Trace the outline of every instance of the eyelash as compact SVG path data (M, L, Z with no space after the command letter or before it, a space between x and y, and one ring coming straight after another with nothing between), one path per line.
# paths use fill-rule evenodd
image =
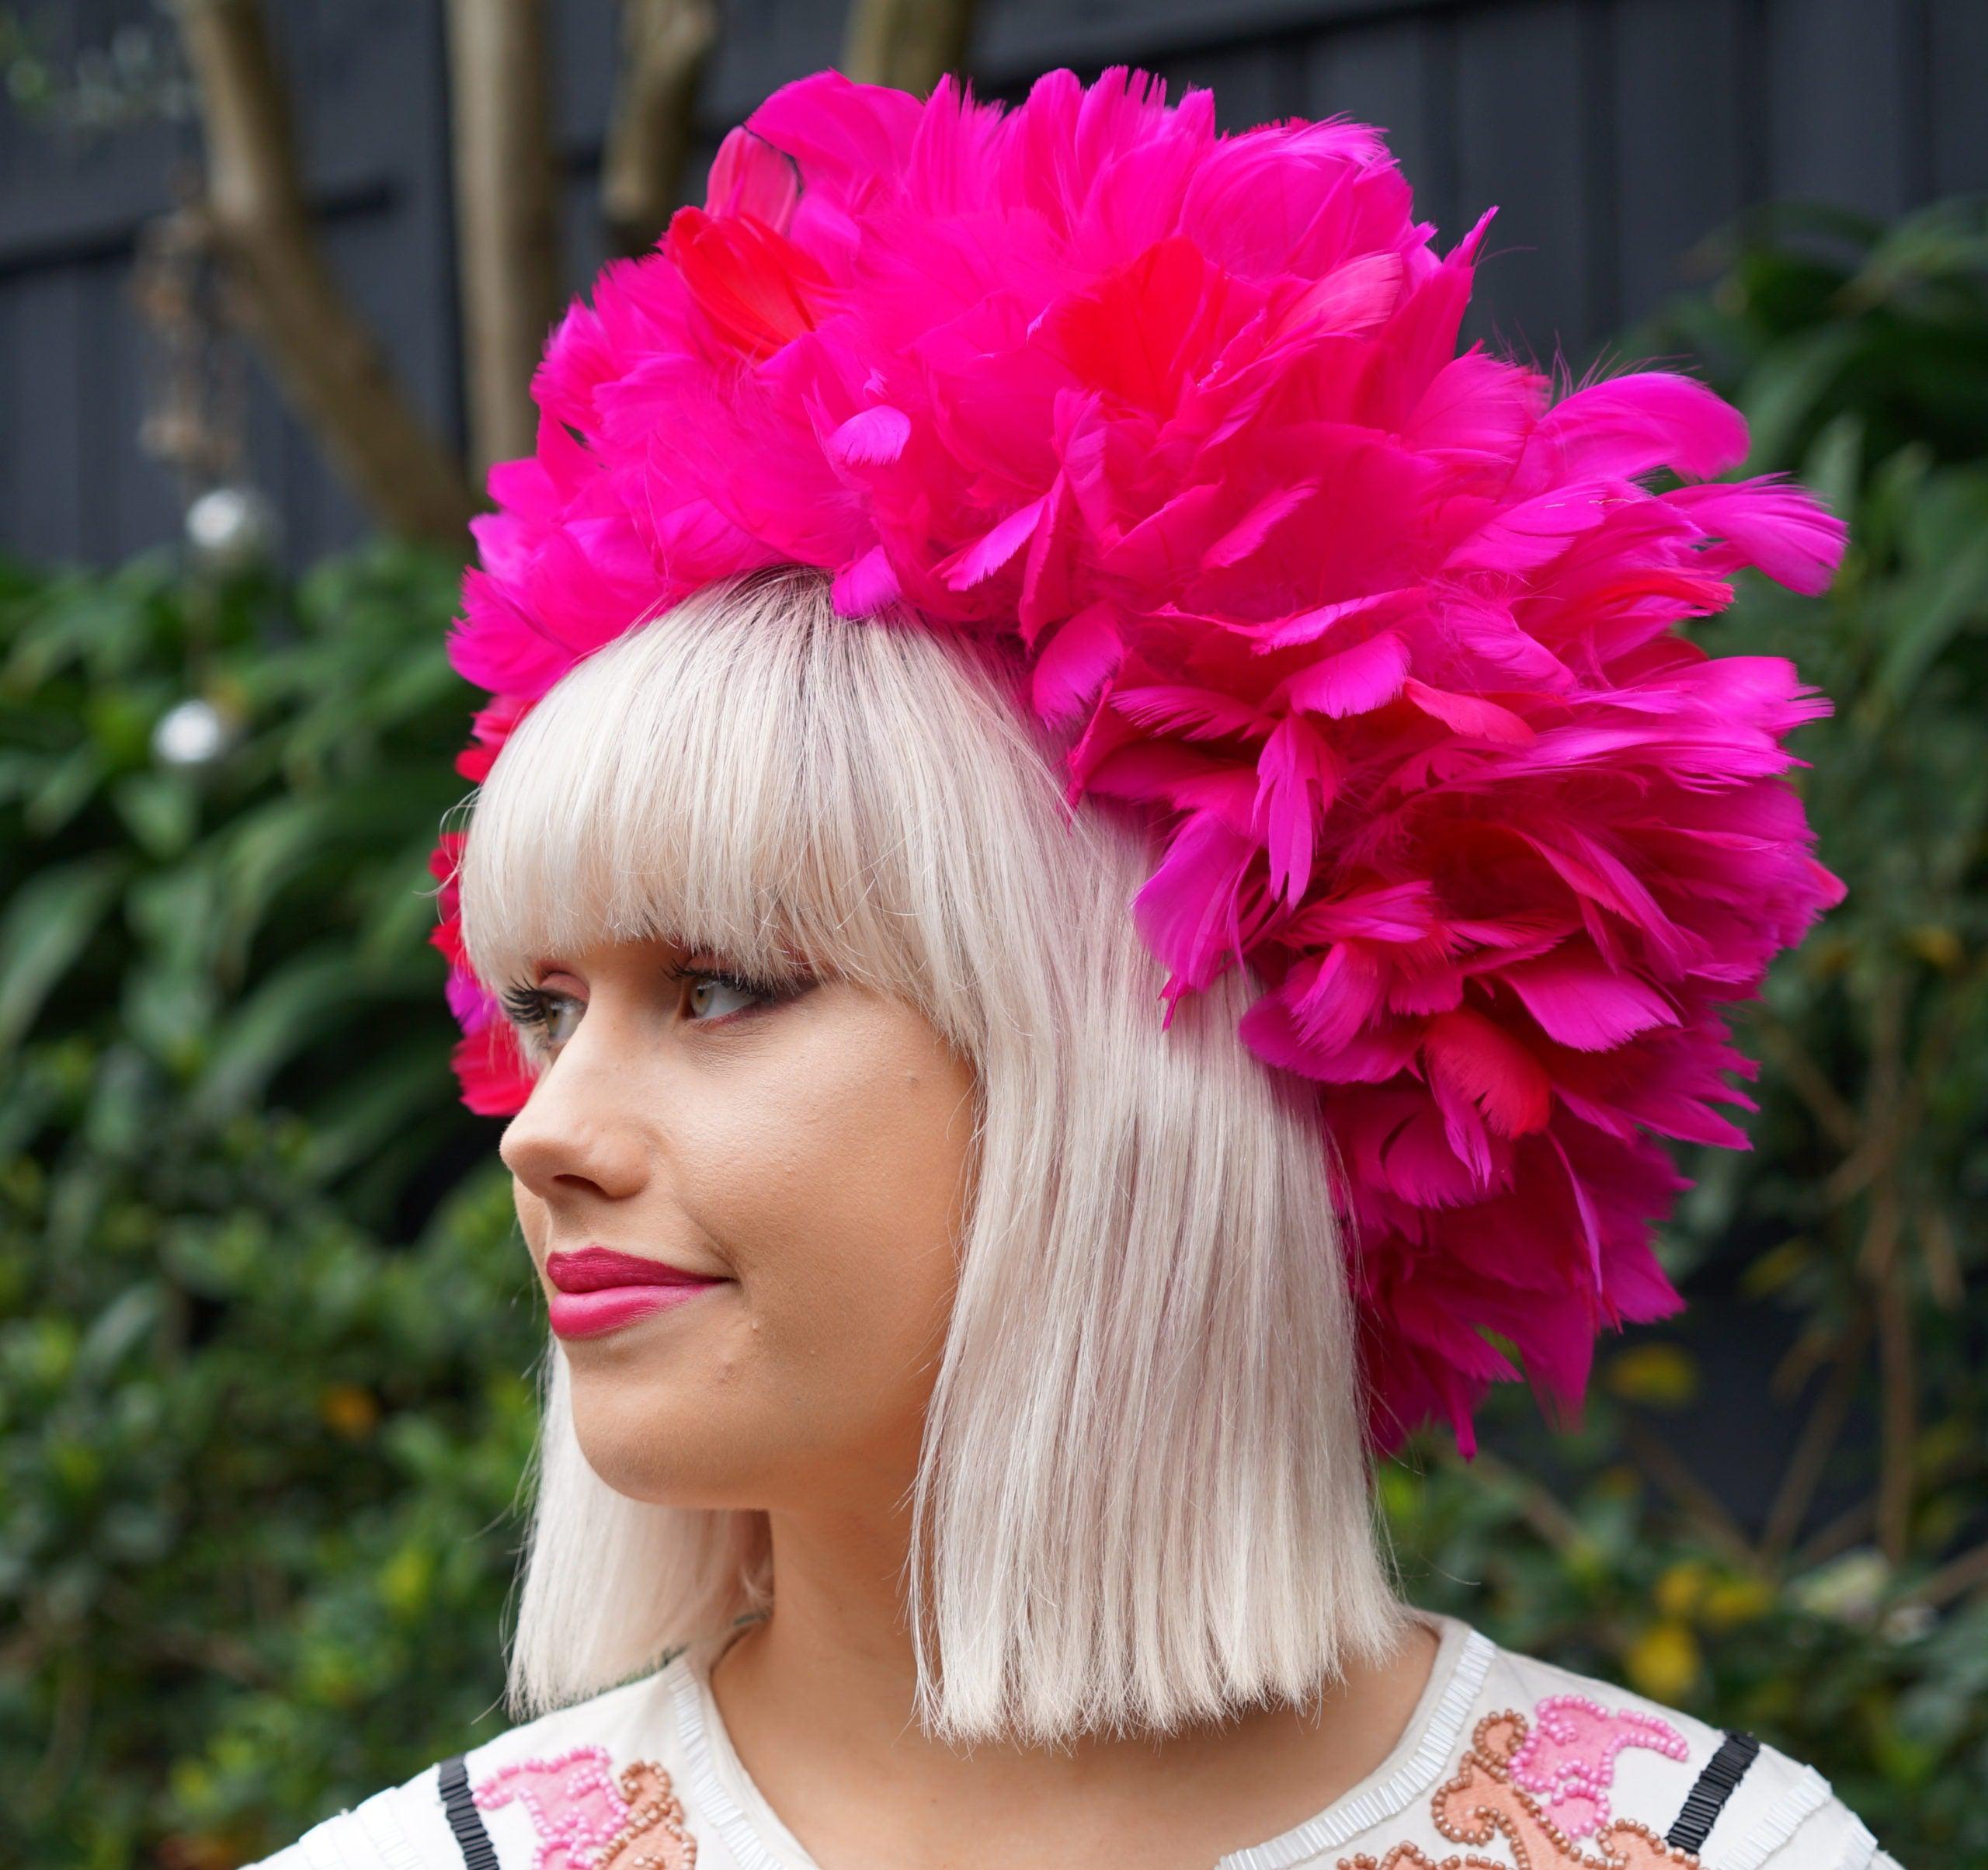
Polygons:
M663 970L663 978L676 982L712 982L773 1005L794 996L801 990L801 984L784 984L760 979L734 970L679 965ZM515 1026L542 1044L553 1003L573 997L521 983L508 987L499 997L506 1013ZM726 1013L716 1020L692 1022L700 1024L723 1024L737 1016Z
M542 1028L547 1020L551 1004L555 996L541 989L520 985L507 988L500 997L507 1016L514 1024L523 1029Z

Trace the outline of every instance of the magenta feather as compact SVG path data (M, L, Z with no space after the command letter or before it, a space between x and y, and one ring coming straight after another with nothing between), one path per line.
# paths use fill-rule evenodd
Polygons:
M1167 827L1166 850L1133 911L1178 997L1246 963L1263 986L1240 1031L1264 1061L1314 1084L1354 1254L1376 1441L1437 1417L1466 1445L1484 1389L1522 1370L1556 1409L1578 1404L1597 1330L1676 1309L1649 1238L1684 1184L1660 1139L1745 1145L1717 1104L1750 1108L1723 1016L1844 891L1814 856L1782 740L1829 707L1779 658L1706 656L1677 626L1724 607L1742 566L1809 593L1824 587L1844 547L1840 523L1783 481L1709 481L1746 453L1740 413L1687 377L1649 371L1594 383L1554 401L1538 374L1457 339L1488 217L1444 256L1374 130L1291 121L1222 137L1205 92L1169 107L1157 80L1115 70L1091 86L1052 72L1013 110L975 102L946 82L925 102L822 72L777 92L721 148L704 210L683 210L655 252L610 266L556 329L533 386L544 417L535 456L495 467L451 650L457 669L494 694L464 770L479 773L514 722L577 659L711 579L784 561L821 566L847 615L907 603L934 623L1014 629L1033 657L1032 705L1070 738L1071 791L1138 802ZM495 1049L489 1001L452 950L466 1089L479 1108L516 1107L526 1081Z

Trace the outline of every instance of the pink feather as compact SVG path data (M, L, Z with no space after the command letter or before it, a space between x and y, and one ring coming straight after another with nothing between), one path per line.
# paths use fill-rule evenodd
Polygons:
M819 567L850 617L910 604L934 627L1008 634L1029 667L1028 706L1069 738L1068 787L1152 811L1166 846L1133 911L1177 999L1242 963L1267 984L1239 1030L1267 1065L1315 1082L1338 1201L1361 1246L1353 1263L1377 1443L1437 1419L1466 1448L1485 1388L1523 1373L1556 1413L1578 1406L1597 1332L1677 1308L1649 1241L1683 1185L1661 1138L1745 1147L1726 1016L1844 889L1814 856L1785 739L1829 708L1781 658L1708 656L1678 627L1723 607L1748 565L1802 593L1820 591L1844 551L1842 524L1785 481L1710 481L1746 452L1740 415L1688 377L1646 371L1553 398L1541 375L1458 338L1489 215L1441 254L1376 131L1292 120L1225 137L1205 91L1170 106L1158 79L1117 68L1091 85L1052 72L1015 109L975 102L947 79L924 100L823 71L777 92L721 144L703 209L686 210L658 252L611 265L555 329L533 386L542 414L534 454L495 467L449 652L461 673L490 693L463 769L477 778L537 698L593 648L712 580L787 561ZM480 1110L515 1111L530 1085L495 1002L467 971L447 889L442 928L466 1099Z

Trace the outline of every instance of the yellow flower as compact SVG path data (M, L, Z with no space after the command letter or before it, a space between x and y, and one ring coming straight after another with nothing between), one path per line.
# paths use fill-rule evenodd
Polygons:
M1702 1663L1698 1640L1687 1625L1668 1619L1651 1625L1630 1645L1623 1658L1625 1669L1632 1688L1653 1700L1670 1704L1679 1701L1696 1681Z
M1759 1619L1772 1608L1775 1598L1771 1586L1760 1578L1741 1576L1722 1579L1712 1583L1706 1592L1700 1609L1703 1622L1710 1628L1724 1629Z
M415 1615L427 1607L436 1569L434 1553L417 1545L403 1547L383 1566L379 1580L380 1597L390 1610L404 1618Z
M1594 1485L1597 1496L1614 1502L1633 1502L1642 1494L1643 1482L1635 1469L1625 1464L1616 1463L1598 1473Z
M1711 1580L1709 1569L1702 1562L1691 1559L1672 1565L1659 1577L1653 1594L1657 1607L1666 1618L1677 1622L1689 1619L1705 1601Z
M370 1434L377 1423L380 1413L378 1404L370 1392L358 1385L342 1382L328 1385L319 1393L318 1411L321 1420L335 1433L349 1440L361 1441Z
M1923 923L1907 931L1906 942L1921 958L1942 971L1951 971L1958 968L1965 958L1965 949L1958 933L1948 925Z
M1651 1341L1619 1353L1607 1364L1607 1381L1611 1392L1626 1401L1662 1408L1676 1408L1691 1402L1697 1392L1699 1374L1694 1360L1682 1347L1672 1343Z

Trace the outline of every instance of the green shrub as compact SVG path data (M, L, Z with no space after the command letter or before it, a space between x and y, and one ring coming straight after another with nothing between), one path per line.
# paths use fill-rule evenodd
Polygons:
M467 790L450 769L469 699L440 653L454 582L447 564L377 550L321 568L293 589L256 578L212 586L152 559L109 575L6 574L0 603L0 848L14 885L0 931L0 1861L227 1866L259 1855L348 1800L498 1725L499 1630L515 1542L507 1516L530 1443L536 1301L488 1125L456 1104L426 857L439 819ZM188 699L208 702L221 756L191 766L162 764L151 750L158 723Z

